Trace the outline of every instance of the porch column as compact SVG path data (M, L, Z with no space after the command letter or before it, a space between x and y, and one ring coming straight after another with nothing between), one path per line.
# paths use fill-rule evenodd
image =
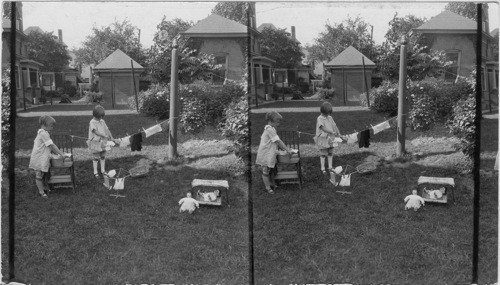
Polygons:
M269 65L269 74L268 72L269 80L269 84L273 84L272 75L271 65L270 67Z
M255 70L255 66L252 60L251 63L251 72L250 70L251 77L250 75L251 79L251 83L254 87L255 85L255 81L256 83L255 77L256 73Z
M259 84L263 84L263 71L262 64L260 64L259 67Z

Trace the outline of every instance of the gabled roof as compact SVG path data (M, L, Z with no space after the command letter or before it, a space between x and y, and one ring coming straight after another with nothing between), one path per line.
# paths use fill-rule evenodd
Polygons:
M215 14L213 14L200 21L195 25L186 31L181 34L183 34L192 37L202 37L221 36L236 37L247 36L248 32L247 26L234 21Z
M424 32L435 32L458 33L456 32L465 33L477 33L477 22L475 21L457 14L450 11L445 10L425 23L414 30L415 31Z
M266 28L270 28L276 30L277 28L271 23L264 23L260 25L257 29L260 33L261 32Z
M325 67L348 66L363 66L363 62L362 58L364 57L364 65L370 67L374 67L375 63L356 49L356 48L350 46L344 50L339 55L329 62L325 64Z
M492 30L490 33L491 36L493 37L499 34L499 28L495 28L497 29Z
M94 70L115 69L131 69L131 59L135 70L139 69L143 69L143 68L140 64L133 60L121 50L117 49L105 59L100 63L98 65L94 67Z

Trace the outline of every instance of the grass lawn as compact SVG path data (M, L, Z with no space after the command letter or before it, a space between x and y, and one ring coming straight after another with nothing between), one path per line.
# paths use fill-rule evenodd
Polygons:
M240 175L244 169L244 163L229 151L231 144L218 135L213 128L195 136L179 135L178 153L191 158L180 165L164 164L157 162L167 154L167 134L158 134L144 139L142 151L133 153L128 149L115 148L109 153L106 170L122 168L127 170L141 163L151 164L151 169L145 178L126 178L124 191L108 191L93 177L91 160L83 140L74 142L77 147L74 151L77 185L75 193L70 189L59 188L50 193L48 199L38 198L33 175L27 170L32 144L36 134L38 118L23 117L17 119L16 154L16 228L15 275L18 280L33 284L146 284L176 283L245 284L249 281L247 184L246 177ZM203 206L192 215L178 213L178 202L190 188L190 183L194 178L207 179L226 179L230 185L230 206L214 207ZM119 137L156 124L154 119L137 115L108 115L105 119L114 136ZM54 132L62 132L71 129L75 135L86 137L90 117L54 117L57 121ZM2 190L2 235L7 237L8 215L8 181L4 180ZM3 276L8 276L8 254L7 239L2 240ZM109 196L117 193L127 197L121 198Z
M350 190L352 194L341 195L320 171L318 155L311 135L301 134L301 157L304 181L301 192L296 185L281 185L273 196L265 193L259 170L253 167L251 189L253 195L255 284L329 283L342 282L361 284L470 284L472 271L473 200L473 176L464 172L467 161L462 154L454 150L453 145L457 140L450 136L444 126L438 126L430 132L407 132L406 150L417 155L409 161L384 162L371 174L352 174L351 186L343 190ZM481 196L480 283L494 283L497 279L497 212L497 173L488 172L484 178ZM417 179L420 175L455 178L455 203L447 205L427 204L417 212L404 210L404 197L417 187ZM335 150L334 166L359 165L368 157L384 158L396 153L396 130L393 128L372 136L370 148L362 150L355 145L343 144ZM384 117L371 111L335 112L334 118L342 133L347 134L365 129L371 124L382 122ZM278 130L297 130L313 134L318 113L294 113L282 112L283 120ZM265 114L251 114L253 160L265 123ZM498 141L497 129L491 122L483 121L485 137L491 152Z

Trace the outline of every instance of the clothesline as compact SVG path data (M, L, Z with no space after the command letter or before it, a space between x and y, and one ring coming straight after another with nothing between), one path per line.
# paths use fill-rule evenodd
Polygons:
M81 139L88 140L88 137L83 137L72 135L68 135L73 138L77 138ZM160 125L164 124L164 123L169 121L169 119L168 119L166 120L165 120L156 124L156 125ZM143 130L138 132L131 135L130 136L133 136L144 132L145 133L144 127ZM174 117L175 120L178 117ZM129 136L128 134L126 135Z
M309 133L300 131L297 131L299 134L300 137L300 134L304 134L314 136L316 136L316 134ZM398 118L398 116L394 116L396 117L393 117L382 122L382 123L391 121L392 120ZM371 128L366 128L368 129L365 129L359 132L362 132L370 129ZM354 130L356 134L357 132L358 134L358 131ZM403 116L407 115L408 114L403 114Z

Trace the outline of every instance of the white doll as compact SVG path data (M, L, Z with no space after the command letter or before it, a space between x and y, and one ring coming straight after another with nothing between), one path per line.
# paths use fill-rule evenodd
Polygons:
M197 201L191 197L191 193L189 191L184 199L183 197L179 202L180 207L179 212L182 212L188 211L190 215L191 214L197 209L195 208L199 208L199 204L198 201Z
M404 198L404 202L406 202L405 209L406 210L413 208L415 212L416 211L423 205L425 204L425 202L421 196L417 195L417 190L412 190L412 194L407 196Z

